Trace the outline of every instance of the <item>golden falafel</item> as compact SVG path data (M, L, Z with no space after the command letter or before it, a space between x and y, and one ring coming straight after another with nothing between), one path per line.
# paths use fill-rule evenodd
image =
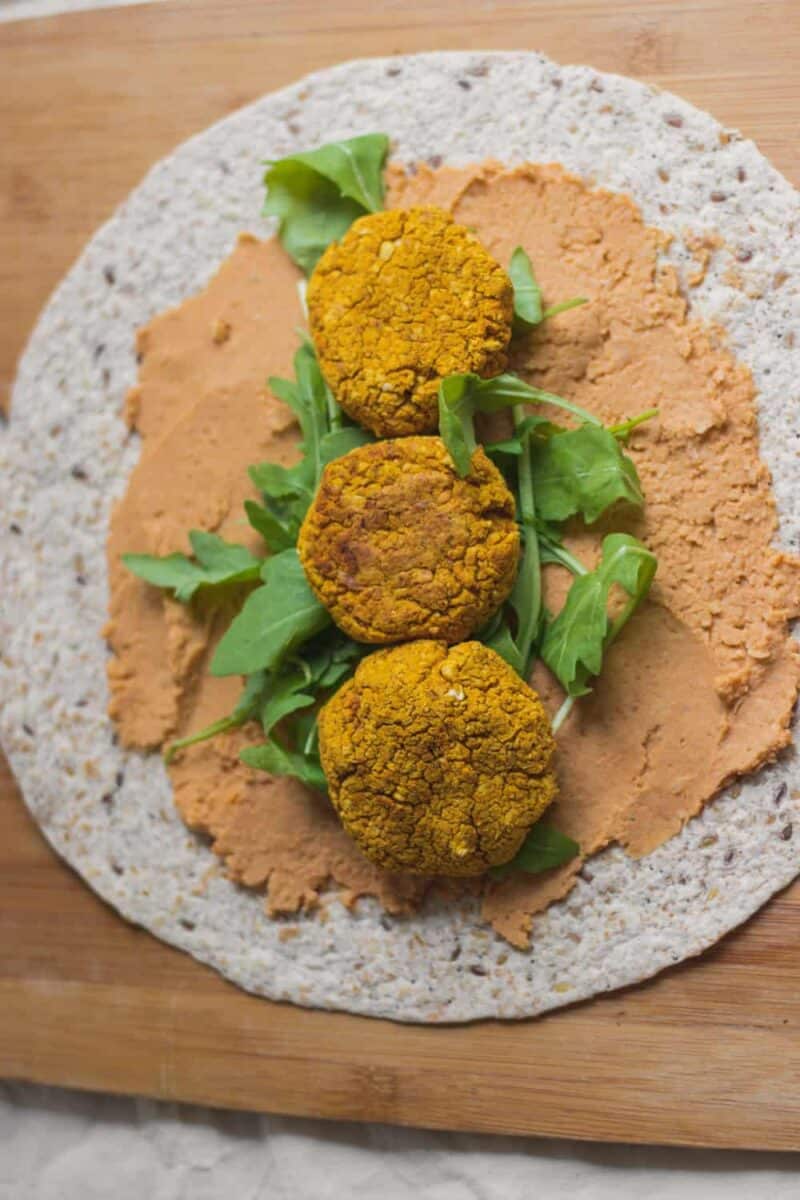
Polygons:
M339 242L329 245L308 282L307 297L310 327L322 370L337 400L350 417L382 438L434 432L438 425L437 396L440 378L455 372L472 372L488 378L504 370L513 317L513 287L508 275L467 228L456 223L446 211L430 206L374 213L357 220Z
M332 802L344 826L368 858L390 870L457 876L475 875L512 859L528 831L557 795L557 783L550 767L555 745L548 718L537 694L491 649L473 640L450 648L438 641L419 641L371 654L319 713L320 752Z
M342 630L357 641L382 644L432 637L455 643L479 629L507 598L515 579L520 552L514 500L501 475L480 447L474 454L470 475L461 479L441 438L412 437L373 443L357 448L327 466L300 531L297 547L309 584Z

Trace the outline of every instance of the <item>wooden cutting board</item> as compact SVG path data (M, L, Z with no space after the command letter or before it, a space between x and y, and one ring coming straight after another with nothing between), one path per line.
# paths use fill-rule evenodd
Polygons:
M53 856L28 817L9 774L0 762L0 1072L8 1077L241 1108L449 1128L643 1142L800 1149L800 885L795 885L704 958L672 970L653 982L534 1021L441 1028L412 1027L273 1004L244 995L205 968L121 920ZM188 0L0 26L0 387L5 398L27 332L46 296L88 237L152 163L184 138L241 105L315 68L356 56L446 48L537 48L564 62L585 62L666 85L753 137L789 178L800 179L798 62L800 58L800 4L716 0L666 4L659 0L437 1L426 3Z

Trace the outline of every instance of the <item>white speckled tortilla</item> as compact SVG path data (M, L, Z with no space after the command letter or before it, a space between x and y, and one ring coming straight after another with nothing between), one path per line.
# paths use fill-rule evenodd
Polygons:
M300 933L285 943L262 909L262 897L228 882L205 843L188 833L175 810L160 757L128 753L117 747L106 711L104 623L107 591L104 546L110 504L122 493L139 449L118 418L123 395L135 378L134 329L199 288L228 253L240 228L269 232L260 218L262 159L375 128L390 132L395 159L558 161L592 182L633 195L651 223L673 232L719 230L728 243L691 299L696 312L721 322L759 385L762 451L774 473L784 546L800 544L796 389L800 373L800 251L798 195L748 141L671 95L586 68L562 68L535 54L457 54L353 62L318 74L263 99L189 141L155 168L93 241L51 298L19 367L10 426L0 433L0 686L2 742L30 809L55 849L119 912L253 991L273 998L409 1021L462 1021L487 1016L522 1017L639 980L702 950L757 909L800 870L800 809L793 755L720 797L676 838L639 863L614 848L596 857L569 897L535 920L531 952L516 952L478 921L476 909L429 907L411 919L390 919L371 901L351 913L332 899L326 924L311 916L291 920ZM756 300L722 282L738 252L738 267ZM670 256L682 272L689 258L678 242Z

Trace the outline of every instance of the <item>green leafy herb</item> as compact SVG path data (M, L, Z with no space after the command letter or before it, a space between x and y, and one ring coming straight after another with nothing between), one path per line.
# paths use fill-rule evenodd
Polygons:
M371 649L369 645L355 642L339 630L332 626L296 655L293 660L299 664L307 676L308 684L316 689L329 689L339 684Z
M634 463L622 450L616 437L609 431L596 425L584 424L579 428L558 433L546 439L537 440L532 447L532 466L537 513L544 521L562 521L579 513L590 525L617 501L624 501L636 507L643 507L644 497Z
M232 713L167 747L167 762L181 749L258 720L269 740L256 757L319 787L323 780L317 747L316 706L347 678L369 648L351 640L334 626L308 585L296 549L295 539L326 464L373 439L364 430L347 424L320 372L312 342L306 336L294 359L295 379L271 379L272 390L295 412L302 430L301 460L290 469L266 462L250 469L251 477L262 492L262 503L247 499L244 507L250 525L260 534L273 556L265 561L213 535L195 532L190 535L196 561L179 554L162 559L139 555L124 556L127 564L139 574L162 587L172 588L178 599L188 602L200 586L263 581L250 595L220 641L210 669L214 674L242 674L245 678L244 692Z
M288 406L297 418L302 432L301 459L296 465L287 468L268 462L250 468L250 476L265 498L282 503L287 511L289 521L295 522L298 528L314 494L323 466L321 444L329 430L328 389L321 372L312 346L304 342L296 352L294 358L295 381L270 376L268 383L272 392Z
M180 750L253 721L259 721L268 741L260 746L244 748L240 756L247 764L279 774L290 774L318 789L324 789L325 783L319 757L315 706L330 696L353 671L355 666L372 647L353 642L333 625L328 625L294 652L282 658L273 669L258 671L248 676L242 696L232 714L171 745L165 756L168 763Z
M258 464L249 469L250 478L262 494L263 508L250 501L245 506L250 520L273 550L284 550L294 545L303 519L319 484L322 471L327 464L358 446L373 440L369 434L355 426L342 427L341 413L320 370L313 345L306 340L294 355L295 381L271 376L269 385L274 394L289 406L300 424L302 435L300 462L288 468L269 462Z
M122 556L122 560L129 570L151 584L173 590L177 601L188 603L200 587L214 587L244 583L258 579L262 561L254 557L246 547L226 542L216 534L194 530L188 535L195 559L193 560L178 552L162 557L143 554L129 553Z
M371 434L356 426L347 426L347 427L334 430L324 435L320 444L320 463L323 467L353 450L374 440Z
M564 547L555 524L579 513L590 523L620 498L640 507L644 501L634 463L623 454L614 433L586 420L577 430L567 430L539 416L526 416L522 403L514 404L514 431L512 437L490 448L493 454L515 465L505 473L516 494L523 548L519 569L507 606L514 614L514 632L506 619L482 639L527 679L543 635L544 618L541 599L541 567L546 563L559 563L577 575L586 574L586 568ZM444 426L458 455L469 449L471 412L479 410L489 389L476 386L470 377L458 377L458 386L445 401L455 396L460 428ZM524 394L510 382L502 382L501 393ZM634 419L619 428L630 429L638 422Z
M615 533L604 537L601 561L595 569L579 575L574 579L562 610L546 628L541 646L541 656L559 680L570 698L589 692L588 680L601 672L604 652L630 618L649 590L658 564L653 553L630 534ZM608 614L609 598L613 584L619 585L628 595L628 601L613 622Z
M296 539L284 516L279 516L277 512L272 509L258 504L251 500L245 500L244 505L249 523L260 535L268 547L272 552L279 552L293 546Z
M582 575L587 573L587 569L584 564L568 551L564 545L558 532L552 527L543 522L537 523L540 560L542 564L557 564L565 567L574 575Z
M493 878L501 880L518 871L535 874L557 867L575 858L581 852L578 843L546 823L539 821L530 830L518 852L509 862L491 869L489 873Z
M514 417L513 436L488 448L497 457L515 491L523 545L521 561L508 605L514 617L514 630L506 617L482 639L526 678L540 646L543 630L541 595L541 567L544 562L558 562L579 576L588 574L582 564L567 551L553 525L577 514L591 524L619 500L640 508L645 503L635 466L619 444L640 421L654 415L654 410L606 430L594 415L562 398L532 387L510 373L486 380L470 373L443 378L439 391L440 434L460 475L468 475L477 445L473 419L477 412L494 412L512 405ZM525 415L524 403L540 403L565 410L582 421L578 429L566 429L537 414Z
M508 373L487 379L469 373L448 375L441 381L438 394L439 416L439 432L460 475L465 476L469 474L472 456L478 446L474 428L475 413L492 413L521 404L543 404L562 409L587 424L602 428L602 422L590 412L559 396L531 386L513 374ZM543 416L530 415L522 432L537 430L539 438L547 438L560 429ZM521 453L518 432L506 453Z
M167 763L171 762L177 752L188 747L210 739L222 733L230 731L243 725L257 716L266 682L266 672L258 672L248 677L241 697L230 716L218 720L195 733L173 742L168 746L164 756Z
M541 291L535 278L530 258L522 247L517 246L512 254L509 267L509 275L513 284L514 296L514 331L525 332L542 322L543 317L543 308Z
M262 744L243 749L240 754L240 758L246 765L278 775L295 777L307 785L321 791L326 791L327 781L318 759L313 756L296 751L288 750L273 738Z
M502 658L520 675L524 674L522 662L508 622L508 617L505 609L499 609L486 625L475 634L475 638L494 651Z
M529 449L530 443L526 443L525 436L529 432L539 440L544 440L564 431L563 427L553 423L540 416L523 416L521 420L517 414L513 435L499 442L484 444L484 450L491 456L511 455L517 457L521 455Z
M478 445L474 427L474 414L476 410L475 390L480 381L478 376L471 374L455 374L443 378L440 384L438 394L439 418L439 432L458 472L463 477L469 474L473 455Z
M523 677L528 675L540 628L542 601L541 573L534 477L532 467L531 443L536 427L525 419L523 406L518 405L514 407L515 432L522 449L518 464L518 513L523 537L523 553L509 601L516 616L516 635L514 641L522 666Z
M509 274L514 288L514 332L519 334L526 333L543 321L564 312L587 303L586 298L577 297L544 309L541 290L536 280L530 258L522 247L517 246L512 254L509 267Z
M309 274L329 244L342 236L355 219L368 212L375 212L383 207L384 187L382 171L389 144L388 136L380 133L373 133L324 145L315 150L296 154L269 163L263 180L268 190L263 213L278 217L280 239L285 249L303 271Z
M330 617L309 586L296 549L292 548L268 558L262 569L263 585L252 592L218 644L210 669L212 674L219 676L238 674L245 675L263 669L272 669L299 645L330 624Z
M276 724L292 713L311 706L315 703L315 694L303 690L310 684L308 674L299 668L294 670L290 669L279 675L268 692L261 709L260 718L265 734L269 734Z

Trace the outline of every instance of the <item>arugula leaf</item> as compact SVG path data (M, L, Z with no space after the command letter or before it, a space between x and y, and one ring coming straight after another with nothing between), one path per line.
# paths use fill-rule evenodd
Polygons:
M586 423L602 427L602 421L591 412L562 397L527 384L517 376L511 373L505 373L489 379L481 379L475 375L470 377L478 381L475 390L477 397L477 411L489 413L498 411L515 404L544 404L564 410ZM538 424L549 424L544 417L535 417Z
M279 720L284 723L281 743L271 736L266 747L257 747L250 765L261 766L275 774L291 774L314 787L325 789L325 783L319 759L316 703L322 698L329 696L353 670L355 665L373 648L352 641L337 628L330 626L310 640L295 657L283 661L263 698L261 720L265 734L269 735Z
M267 515L260 512L253 514L265 531L263 535L272 549L285 549L294 544L301 524L318 486L323 469L327 464L358 446L372 440L371 436L355 426L339 429L340 412L321 373L313 345L306 340L294 355L295 381L272 377L268 381L272 392L290 407L298 420L302 432L301 460L289 468L270 462L249 467L250 478L262 494Z
M368 432L356 426L349 426L328 432L321 440L320 447L320 462L323 467L329 463L345 455L354 449L372 442L376 440Z
M562 610L546 628L540 649L541 656L559 680L570 698L589 693L588 680L601 671L604 652L630 618L649 590L657 565L656 557L640 542L629 534L614 533L604 537L601 561L594 570L577 576L573 582ZM607 609L611 588L616 583L628 593L629 600L617 618L611 623Z
M590 425L602 428L602 422L591 413L577 405L556 395L531 386L513 374L507 373L486 380L472 373L449 375L441 380L438 395L439 419L439 432L452 458L457 471L463 477L468 474L477 444L474 428L474 417L477 412L492 413L521 404L545 404L563 409ZM542 416L529 415L527 429L538 429L542 438L551 437L558 428ZM513 445L509 453L517 453Z
M516 484L518 518L521 526L523 552L508 604L515 616L515 635L511 633L507 623L499 625L486 641L526 680L529 675L536 647L540 638L543 619L541 565L540 528L543 524L537 512L531 450L532 440L540 434L547 440L557 428L542 418L525 416L524 405L516 404L513 411L515 425L512 443L519 451L516 461Z
M516 616L517 625L515 643L521 661L523 678L529 673L534 646L538 638L541 619L542 589L537 522L536 499L530 447L536 426L526 422L523 405L514 405L515 432L523 448L517 470L519 519L521 523L523 542L523 551L516 578L508 601Z
M295 751L287 750L273 738L258 746L244 748L240 753L240 759L248 766L269 772L274 775L294 777L311 787L324 792L327 788L327 781L318 758Z
M251 500L245 500L244 505L249 523L261 536L269 549L275 553L289 548L295 544L296 536L289 525L274 511Z
M265 584L253 591L217 646L210 668L212 675L249 674L261 669L272 669L291 651L330 623L330 615L313 593L307 581L296 548L291 548L267 559L261 573Z
M559 433L565 432L564 427L550 422L545 418L534 414L529 414L520 421L516 422L512 436L500 442L490 443L485 443L483 448L487 454L505 454L518 457L524 453L525 435L529 433L537 439L545 440Z
M310 481L309 464L304 460L291 467L287 467L269 462L255 464L248 468L248 473L252 481L265 497L282 502L289 508L296 502L301 501L308 503L313 493Z
M546 319L587 303L587 299L580 296L543 309L542 294L534 274L530 258L522 247L518 245L512 253L508 272L512 282L514 291L514 311L513 332L517 334L526 333Z
M492 869L488 872L494 879L502 880L516 871L520 871L535 874L554 868L570 861L580 853L580 848L577 842L540 820L530 830L516 855L508 862Z
M278 217L280 240L285 249L306 274L310 273L329 244L342 236L355 219L368 212L375 212L383 207L384 188L382 174L389 143L386 134L374 133L324 145L316 149L269 162L264 178L267 194L263 213Z
M521 654L513 637L507 619L503 616L499 623L495 624L491 630L477 636L480 641L500 656L515 672L524 677L525 667Z
M163 757L168 765L179 750L210 739L220 734L237 728L256 717L265 687L266 673L262 671L255 673L247 678L243 692L233 711L229 716L216 721L197 732L181 739L173 741L166 749Z
M181 553L174 553L163 557L130 553L122 555L122 561L130 571L151 584L173 590L177 601L188 603L200 587L209 587L247 582L258 579L262 561L254 557L246 547L226 542L216 534L194 530L188 535L196 562Z
M567 550L557 532L553 527L542 522L537 525L540 560L543 565L548 563L564 566L574 575L582 575L588 573L585 565Z
M295 382L277 377L269 377L268 384L273 393L290 407L297 418L302 432L302 459L295 467L281 468L268 462L255 469L268 484L261 489L281 498L280 487L282 482L285 488L283 498L287 497L289 488L308 491L313 494L321 472L320 443L329 430L328 407L328 389L319 367L313 345L304 342L295 353L293 363L295 375Z
M307 674L300 669L281 674L271 685L261 708L260 718L265 734L269 734L275 725L285 717L300 709L309 707L316 702L315 696L303 690L308 684Z
M370 648L365 646L356 648L361 651L354 660L333 660L316 681L318 688L327 690L335 687L352 674L355 666Z
M291 717L292 729L292 735L291 744L299 749L302 754L313 759L319 759L319 735L317 719L317 713L311 709L298 712Z
M214 533L203 531L190 531L189 540L195 557L204 570L210 575L220 577L238 574L244 571L252 571L261 562L255 558L245 546L229 543Z
M514 297L514 330L520 332L526 332L541 322L543 318L542 294L534 275L530 258L522 247L518 245L512 253L508 272L513 285Z
M478 445L473 422L476 409L475 389L480 379L477 375L466 373L447 376L441 380L438 392L439 432L458 472L463 478L470 473L472 457Z
M544 521L562 521L578 513L591 525L612 505L621 499L638 508L643 506L644 498L635 465L622 450L616 437L606 429L584 423L580 428L558 433L544 440L538 440L532 446L534 488L537 513Z
M144 554L128 553L122 555L123 564L133 573L147 582L159 587L173 589L177 597L186 602L190 600L204 576L202 569L194 562L181 553L175 553L161 557Z
M353 641L333 625L320 635L295 658L297 662L307 675L308 685L321 690L329 690L335 686L354 670L360 660L373 650L371 646Z

